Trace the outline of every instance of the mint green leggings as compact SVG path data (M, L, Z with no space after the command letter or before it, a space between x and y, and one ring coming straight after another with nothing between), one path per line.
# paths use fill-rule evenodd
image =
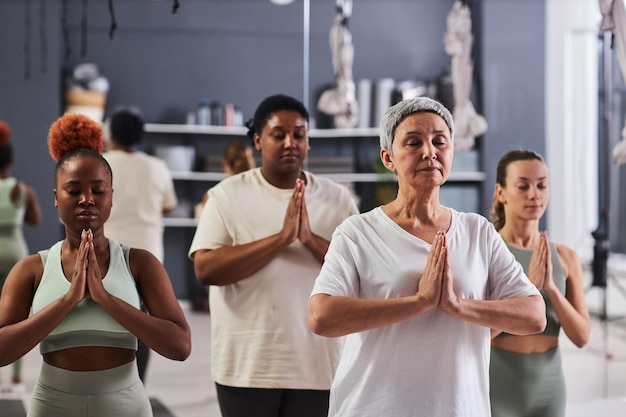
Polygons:
M92 371L76 372L54 367L43 362L39 378L35 386L28 411L28 417L100 417L105 416L128 417L153 417L152 409L143 384L139 378L136 361L133 361L115 368L99 371Z
M565 417L566 390L563 372L561 355L558 347L543 353L521 354L498 349L492 347L490 365L490 390L492 417Z

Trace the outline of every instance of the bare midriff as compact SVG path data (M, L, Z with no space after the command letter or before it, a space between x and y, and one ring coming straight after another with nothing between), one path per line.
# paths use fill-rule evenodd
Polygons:
M71 371L95 371L109 369L131 362L135 359L135 351L121 348L103 347L75 347L47 353L43 355L43 360L49 365Z
M516 353L544 353L557 347L559 343L558 336L538 335L529 335L527 336L506 336L493 338L491 342L492 347Z

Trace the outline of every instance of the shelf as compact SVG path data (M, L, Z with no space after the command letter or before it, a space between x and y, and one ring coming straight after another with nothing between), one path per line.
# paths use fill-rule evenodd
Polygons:
M349 138L372 137L379 138L379 128L347 128L345 129L313 129L309 130L309 138L325 138L329 139L344 138Z
M173 179L176 180L202 181L220 181L226 177L226 174L222 172L202 172L180 171L172 171L171 174Z
M164 227L196 227L197 223L196 219L192 218L170 217L164 217Z
M396 182L396 176L392 173L385 174L373 173L317 173L316 175L326 177L334 181L342 183L357 182ZM223 173L217 172L201 172L171 171L172 178L176 180L201 181L212 181L216 182L222 180L227 176ZM481 182L485 181L486 175L482 172L451 172L447 182Z
M195 134L200 135L244 136L247 134L248 129L244 127L233 127L205 125L177 124L161 124L149 123L144 125L145 131L149 133ZM309 130L309 138L325 138L329 139L363 137L378 137L378 128L354 128L352 129L313 129Z
M244 127L234 127L218 126L204 125L182 124L160 124L148 123L144 125L144 130L149 133L166 133L183 134L214 135L220 135L245 136L248 129Z
M350 129L312 129L308 132L311 143L315 142L316 153L307 159L304 169L317 175L351 187L359 197L361 210L369 210L378 200L377 191L381 184L397 185L397 176L390 172L372 172L374 168L371 162L378 153L379 128L352 128ZM209 171L171 171L171 175L181 192L189 199L192 193L196 193L202 188L208 188L226 178L226 174L220 171L221 166L216 161L219 155L217 148L230 140L246 138L248 129L244 127L234 127L203 125L171 124L147 123L145 127L146 134L144 137L147 143L158 144L162 142L198 146L206 158L202 167ZM471 158L458 168L464 171L454 171L450 173L446 184L454 195L459 196L457 202L460 207L464 204L474 206L474 191L479 192L486 180L486 173L472 170L479 166L475 159ZM198 222L192 218L166 217L163 224L168 228L195 228ZM465 211L477 210L471 207ZM466 197L469 202L465 203Z

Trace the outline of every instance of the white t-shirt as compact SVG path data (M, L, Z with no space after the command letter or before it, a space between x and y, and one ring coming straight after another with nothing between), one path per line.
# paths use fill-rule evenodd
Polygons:
M172 178L169 169L163 160L146 154L142 152L129 152L114 150L103 154L111 166L113 174L113 204L110 217L105 225L105 232L106 236L125 245L150 251L163 263L163 210L173 209L177 204L177 199Z
M316 277L321 267L320 262L297 240L268 264L251 276L234 284L223 286L212 286L209 291L212 323L211 352L212 378L219 384L238 387L299 389L329 389L339 356L342 340L317 336L310 331L307 322L308 299ZM197 250L240 245L259 240L280 231L293 189L278 189L264 180L259 167L225 179L209 190L210 197L202 212L189 252L190 257ZM336 226L349 216L359 212L348 188L306 172L305 198L311 229L317 235L330 239Z
M486 417L490 415L488 370L489 358L490 332L488 328L454 318L436 308L417 317L392 325L348 335L331 392L329 416L354 417L382 416L389 417L423 416L434 417ZM386 299L412 295L416 293L431 245L405 231L378 207L367 213L349 218L337 228L312 294L320 293L366 299ZM467 299L501 299L539 294L491 224L483 216L451 210L452 220L447 236L455 292L459 297Z

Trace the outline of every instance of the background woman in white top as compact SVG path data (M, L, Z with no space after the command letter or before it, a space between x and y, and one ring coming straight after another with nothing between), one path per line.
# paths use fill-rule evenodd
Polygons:
M107 122L108 130L107 151L103 155L110 165L113 172L114 183L113 206L106 227L106 235L119 242L134 247L150 251L163 263L164 257L163 232L164 234L163 216L171 211L177 204L177 199L172 178L169 169L163 160L145 153L137 149L141 142L144 130L144 120L137 110L122 108L114 112ZM140 377L145 383L150 350L140 341L138 346L137 359Z

